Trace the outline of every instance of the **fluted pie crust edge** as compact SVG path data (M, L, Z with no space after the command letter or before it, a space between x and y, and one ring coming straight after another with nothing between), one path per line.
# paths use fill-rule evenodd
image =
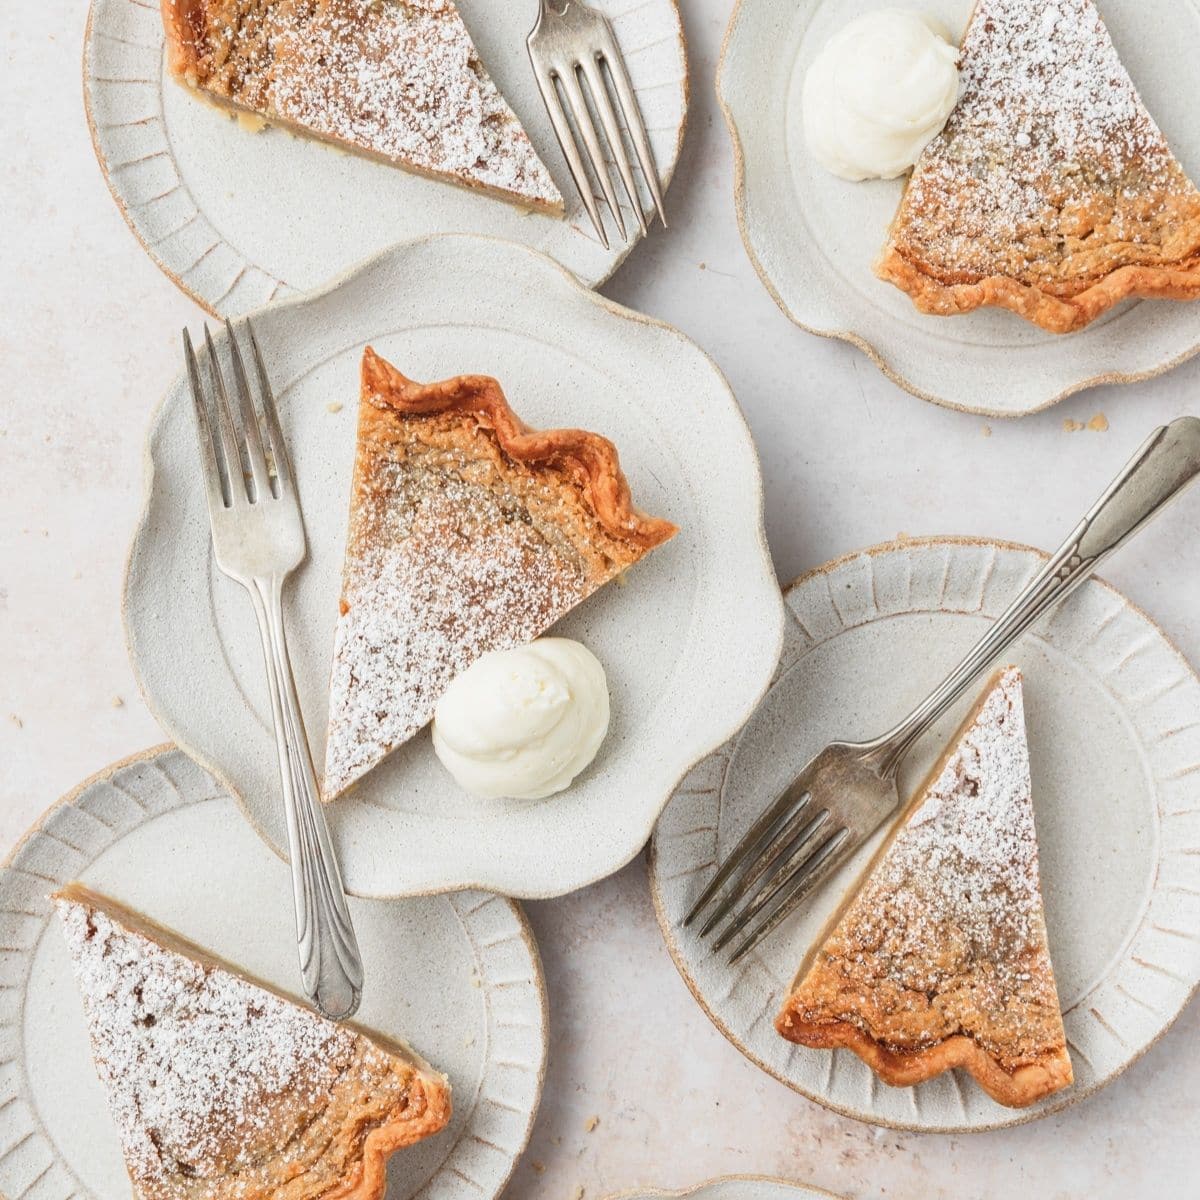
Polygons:
M576 487L604 530L612 537L645 553L674 537L678 529L671 521L645 515L633 505L631 492L613 443L599 434L577 429L534 430L524 424L513 410L496 378L468 374L433 383L419 383L409 379L368 346L362 360L362 399L379 408L390 409L404 416L429 416L441 413L473 414L481 426L493 433L500 448L511 460L535 470L551 471Z
M407 1087L407 1102L403 1108L395 1110L391 1119L368 1133L363 1143L361 1160L347 1177L319 1195L319 1200L383 1200L387 1189L387 1161L392 1154L442 1131L450 1123L452 1108L450 1085L410 1048L386 1036L348 1022L344 1026L403 1063L413 1072ZM75 881L55 892L51 898L98 910L151 942L201 965L230 975L293 1006L301 1007L293 997L125 904ZM238 1190L238 1200L268 1200L272 1193Z
M944 283L889 245L875 267L877 276L908 294L919 311L934 316L956 316L987 307L1005 308L1051 333L1064 334L1078 331L1118 304L1131 298L1191 301L1200 298L1200 257L1170 268L1139 265L1121 266L1072 297L1059 297L1012 277L993 275L974 282Z

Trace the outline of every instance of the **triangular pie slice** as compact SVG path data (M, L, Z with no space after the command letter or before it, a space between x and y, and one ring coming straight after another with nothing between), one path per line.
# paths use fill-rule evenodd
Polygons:
M566 613L678 531L670 522L645 516L635 508L613 444L597 434L576 430L530 431L510 408L496 379L467 375L428 385L411 381L369 349L364 352L357 446L340 612L335 634L323 795L332 800L430 721L437 703L453 679L486 652L528 643L548 630Z
M418 173L475 188L526 207L562 214L563 198L518 119L490 77L453 0L160 0L172 75L219 104Z
M903 822L876 859L860 889L844 904L823 940L814 948L776 1022L780 1034L794 1042L817 1049L848 1048L860 1057L888 1084L909 1087L953 1068L966 1068L993 1099L1011 1107L1024 1107L1072 1083L1072 1074L1044 922L1020 671L1009 666L993 679L908 809Z
M1127 296L1189 300L1200 297L1200 191L1187 176L1129 78L1093 0L978 0L962 46L962 90L956 110L917 163L876 272L909 294L919 310L936 315L953 315L986 306L1004 306L1055 334L1078 330Z
M382 1200L386 1186L386 1160L394 1152L442 1130L451 1117L449 1084L404 1046L324 1018L240 974L197 947L120 904L73 883L55 897L84 1004L96 1068L105 1087L136 1200Z

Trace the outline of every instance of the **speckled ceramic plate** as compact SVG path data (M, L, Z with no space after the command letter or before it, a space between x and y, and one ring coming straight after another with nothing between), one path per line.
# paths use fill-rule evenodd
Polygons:
M718 80L719 93L734 142L737 165L736 205L746 251L774 298L794 321L815 334L844 338L864 350L894 381L917 395L940 404L992 416L1013 416L1036 411L1090 385L1138 380L1169 369L1200 351L1200 316L1196 306L1162 301L1127 302L1075 335L1055 338L1008 312L989 310L950 319L921 315L903 292L877 279L872 270L901 198L903 181L850 184L826 172L810 157L803 139L799 99L808 66L833 33L858 14L878 6L877 0L740 0L729 27ZM1100 0L1100 6L1126 66L1185 166L1200 179L1200 110L1194 89L1179 87L1179 79L1200 56L1200 4L1195 0ZM957 38L969 18L973 0L926 0L922 7L940 17Z
M778 1036L772 1024L801 959L875 846L868 846L810 906L733 970L680 924L715 868L757 813L815 752L835 737L867 738L894 724L937 684L1045 561L1040 552L1001 543L940 539L886 545L838 560L798 580L785 597L791 615L779 674L764 703L740 735L690 773L670 802L654 835L652 877L660 924L679 970L712 1020L749 1058L790 1086L835 1110L873 1123L911 1129L966 1131L1014 1125L1066 1107L1114 1079L1167 1029L1200 982L1200 679L1152 621L1106 584L1092 580L1025 639L1010 656L1026 673L1026 702L1047 921L1075 1077L1075 1086L1026 1111L997 1106L968 1077L950 1073L912 1089L890 1089L850 1052L825 1053L795 1046ZM971 702L968 697L911 754L901 775L902 792L916 787Z
M199 102L166 76L158 0L92 0L84 53L84 94L95 150L115 200L149 255L180 287L208 309L228 316L316 287L373 253L401 240L443 232L477 233L522 242L556 259L592 287L615 271L639 236L630 212L631 242L603 249L573 187L530 68L524 41L536 17L536 5L500 0L457 0L488 69L526 127L567 201L566 218L529 214L509 204L444 183L428 180L277 130L248 134L224 113ZM687 62L681 20L674 0L592 0L613 20L664 182L673 175L685 128L688 98Z
M323 762L330 658L340 585L363 344L369 342L413 377L432 380L475 371L498 376L517 411L533 426L595 429L615 440L639 505L675 521L682 532L556 627L597 652L608 673L613 715L610 733L595 764L566 793L541 803L476 802L457 789L435 758L427 731L406 745L328 809L348 888L359 894L381 896L477 886L521 897L562 894L610 874L638 853L678 778L743 724L769 683L782 637L783 612L763 533L761 479L751 438L727 384L713 362L675 330L614 306L581 287L550 260L510 243L450 235L395 247L321 294L269 308L254 319L274 380L294 460L308 532L309 558L285 592L295 670L317 763ZM213 563L189 396L179 378L154 421L148 443L148 497L131 552L124 612L132 659L148 702L173 738L229 784L269 843L286 844L259 638L247 597Z
M610 1198L610 1200L839 1200L831 1193L779 1179L762 1176L742 1175L714 1179L682 1191L670 1191L655 1189L635 1189Z
M0 1058L4 1065L0 1120L0 1193L8 1200L127 1200L131 1190L102 1087L91 1060L82 1006L48 894L76 879L130 904L292 995L297 993L298 973L288 871L241 820L235 804L206 772L173 747L160 747L108 768L55 804L0 868ZM541 1092L547 1048L545 992L537 950L520 909L510 901L478 892L449 897L350 903L367 973L359 1024L410 1042L452 1080L454 1114L449 1130L392 1158L388 1200L451 1200L467 1194L490 1198L501 1193L528 1139Z

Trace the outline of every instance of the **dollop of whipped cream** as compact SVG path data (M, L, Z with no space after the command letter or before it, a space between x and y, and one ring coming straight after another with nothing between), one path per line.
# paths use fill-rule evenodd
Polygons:
M569 639L543 638L529 645L485 654L454 680L437 706L432 731L434 750L463 790L484 799L541 799L562 791L593 761L608 731L610 711L605 669L586 647Z
M912 167L930 141L941 131L957 101L959 90L958 49L947 40L946 32L933 17L911 10L887 8L870 12L848 24L830 40L812 64L805 79L802 98L805 135L812 153L822 165L841 178L856 181L873 178L893 179Z

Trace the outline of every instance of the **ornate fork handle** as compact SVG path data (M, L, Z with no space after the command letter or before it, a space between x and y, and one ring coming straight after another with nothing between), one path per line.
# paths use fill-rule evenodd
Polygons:
M1154 433L1055 554L937 689L903 722L878 742L881 771L895 772L907 751L959 698L981 673L1044 615L1091 576L1101 562L1138 531L1200 473L1200 417L1182 417Z
M282 607L282 579L252 579L248 584L263 643L279 761L293 883L300 963L305 990L323 1014L335 1020L347 1019L358 1009L363 981L363 967L319 793L288 652Z

